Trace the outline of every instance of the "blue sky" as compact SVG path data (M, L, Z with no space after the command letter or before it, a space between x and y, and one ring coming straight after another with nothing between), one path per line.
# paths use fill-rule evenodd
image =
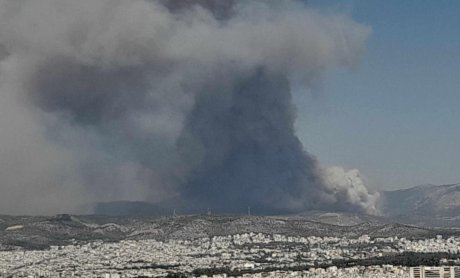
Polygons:
M402 188L425 183L442 184L460 182L460 1L456 0L398 0L379 1L375 0L308 0L309 5L327 12L349 13L356 21L371 27L373 31L360 65L356 70L337 70L328 72L319 91L312 94L296 94L299 118L297 123L298 133L307 150L315 155L324 165L339 165L351 168L357 168L369 179L371 188L378 189Z

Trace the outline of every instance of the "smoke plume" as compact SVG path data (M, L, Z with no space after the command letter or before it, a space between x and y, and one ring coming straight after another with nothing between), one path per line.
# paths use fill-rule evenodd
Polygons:
M295 134L296 108L292 101L290 86L294 77L307 89L316 83L325 69L356 66L370 29L343 15L322 14L295 0L274 1L164 0L0 0L0 190L0 212L5 213L52 213L65 211L86 212L80 209L91 202L117 200L141 200L166 203L172 200L185 209L196 210L207 208L224 212L239 212L250 206L262 213L294 212L309 209L339 209L374 213L377 196L369 193L357 170L346 171L340 168L324 169L306 150Z

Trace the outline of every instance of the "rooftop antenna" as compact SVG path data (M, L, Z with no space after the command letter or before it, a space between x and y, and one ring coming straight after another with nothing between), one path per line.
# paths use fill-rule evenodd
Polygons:
M173 209L173 217L176 217L176 211L177 210Z
M248 206L248 216L251 216L251 208L252 207Z

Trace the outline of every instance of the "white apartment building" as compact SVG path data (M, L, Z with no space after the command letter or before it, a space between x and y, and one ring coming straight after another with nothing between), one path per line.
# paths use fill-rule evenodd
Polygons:
M422 266L418 267L411 267L410 270L410 278L460 278L460 268L458 267L447 266L437 267L433 267Z

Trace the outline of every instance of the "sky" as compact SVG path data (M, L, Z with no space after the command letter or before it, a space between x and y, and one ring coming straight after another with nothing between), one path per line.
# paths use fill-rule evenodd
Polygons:
M460 1L449 0L437 1L405 1L349 0L345 1L327 0L309 0L309 5L326 13L342 12L350 15L355 20L372 28L372 33L367 44L367 49L358 67L352 70L336 70L327 72L318 88L308 93L296 91L296 101L298 109L297 133L308 151L314 154L324 165L338 165L358 169L367 177L370 187L376 190L404 188L422 184L446 184L460 182L460 124L460 29Z

